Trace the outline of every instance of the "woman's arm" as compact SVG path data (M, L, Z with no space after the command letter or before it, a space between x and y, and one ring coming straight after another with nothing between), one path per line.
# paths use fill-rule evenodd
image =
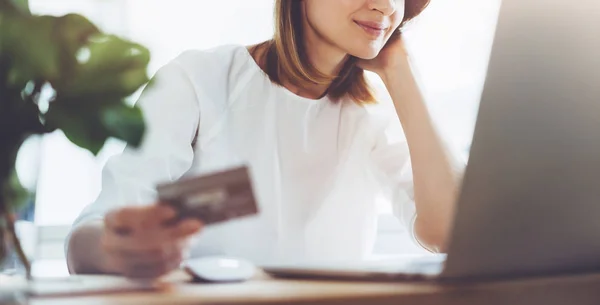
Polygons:
M453 219L456 199L458 194L460 183L460 176L453 165L454 158L444 146L433 125L432 121L412 72L409 60L402 38L398 38L388 42L388 44L375 59L363 61L358 64L363 68L375 72L381 77L393 101L396 113L402 125L408 145L412 168L414 187L414 194L417 216L414 229L418 241L425 247L432 251L439 252L445 251Z
M380 74L393 100L396 112L404 130L408 145L412 164L415 202L417 215L414 228L416 237L423 246L435 252L441 252L445 250L454 214L455 202L459 189L460 179L451 163L452 157L444 146L437 133L407 61L406 65Z
M142 205L152 205L156 199L155 185L162 182L178 179L191 167L194 157L192 143L199 124L200 111L195 88L186 71L183 67L190 66L195 58L185 53L160 69L156 74L151 85L145 89L137 103L143 111L146 124L146 131L141 146L137 149L127 148L120 154L109 159L102 171L102 190L97 199L83 211L77 219L66 242L65 248L70 271L74 273L110 273L114 271L106 265L106 253L101 250L100 241L105 231L104 217L109 212L131 206Z

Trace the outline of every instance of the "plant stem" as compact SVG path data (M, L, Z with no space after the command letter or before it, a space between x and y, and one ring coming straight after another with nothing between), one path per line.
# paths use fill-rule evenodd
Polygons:
M2 215L5 221L10 238L13 245L17 253L18 257L20 261L25 267L26 275L27 280L32 280L31 265L27 257L24 252L21 244L16 232L14 223L16 218L6 211Z

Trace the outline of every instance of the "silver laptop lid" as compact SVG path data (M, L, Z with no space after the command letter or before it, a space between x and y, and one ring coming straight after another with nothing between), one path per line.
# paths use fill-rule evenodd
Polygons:
M465 177L447 263L443 278L541 274L577 271L600 270L600 0L567 1L563 0L504 0L502 7L472 147L470 162Z

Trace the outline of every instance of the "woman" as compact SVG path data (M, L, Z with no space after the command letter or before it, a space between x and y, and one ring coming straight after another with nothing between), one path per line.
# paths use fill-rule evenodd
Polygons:
M154 85L143 94L139 102L147 117L148 131L140 151L128 150L109 161L103 172L103 189L97 201L85 210L75 224L67 245L69 266L72 272L116 273L134 277L156 277L175 269L192 248L197 256L218 253L244 257L258 262L279 257L298 259L361 259L369 252L375 237L376 216L375 197L383 191L389 191L396 213L421 244L432 251L444 251L459 183L449 157L435 131L410 69L399 28L425 8L428 0L277 0L276 5L276 31L274 39L253 47L227 46L207 51L188 51L157 72ZM249 164L261 212L259 216L203 229L197 220L185 220L173 226L163 226L176 212L155 203L154 186L159 183L239 165ZM363 70L375 72L384 82L394 107L383 113L364 76ZM394 130L405 132L405 139L390 137Z

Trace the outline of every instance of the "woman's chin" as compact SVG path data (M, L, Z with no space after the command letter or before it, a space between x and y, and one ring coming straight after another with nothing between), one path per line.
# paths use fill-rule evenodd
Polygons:
M353 56L364 60L369 60L373 59L377 57L381 50L381 48L377 47L378 48L368 47L364 47L362 48L357 48L348 53Z

